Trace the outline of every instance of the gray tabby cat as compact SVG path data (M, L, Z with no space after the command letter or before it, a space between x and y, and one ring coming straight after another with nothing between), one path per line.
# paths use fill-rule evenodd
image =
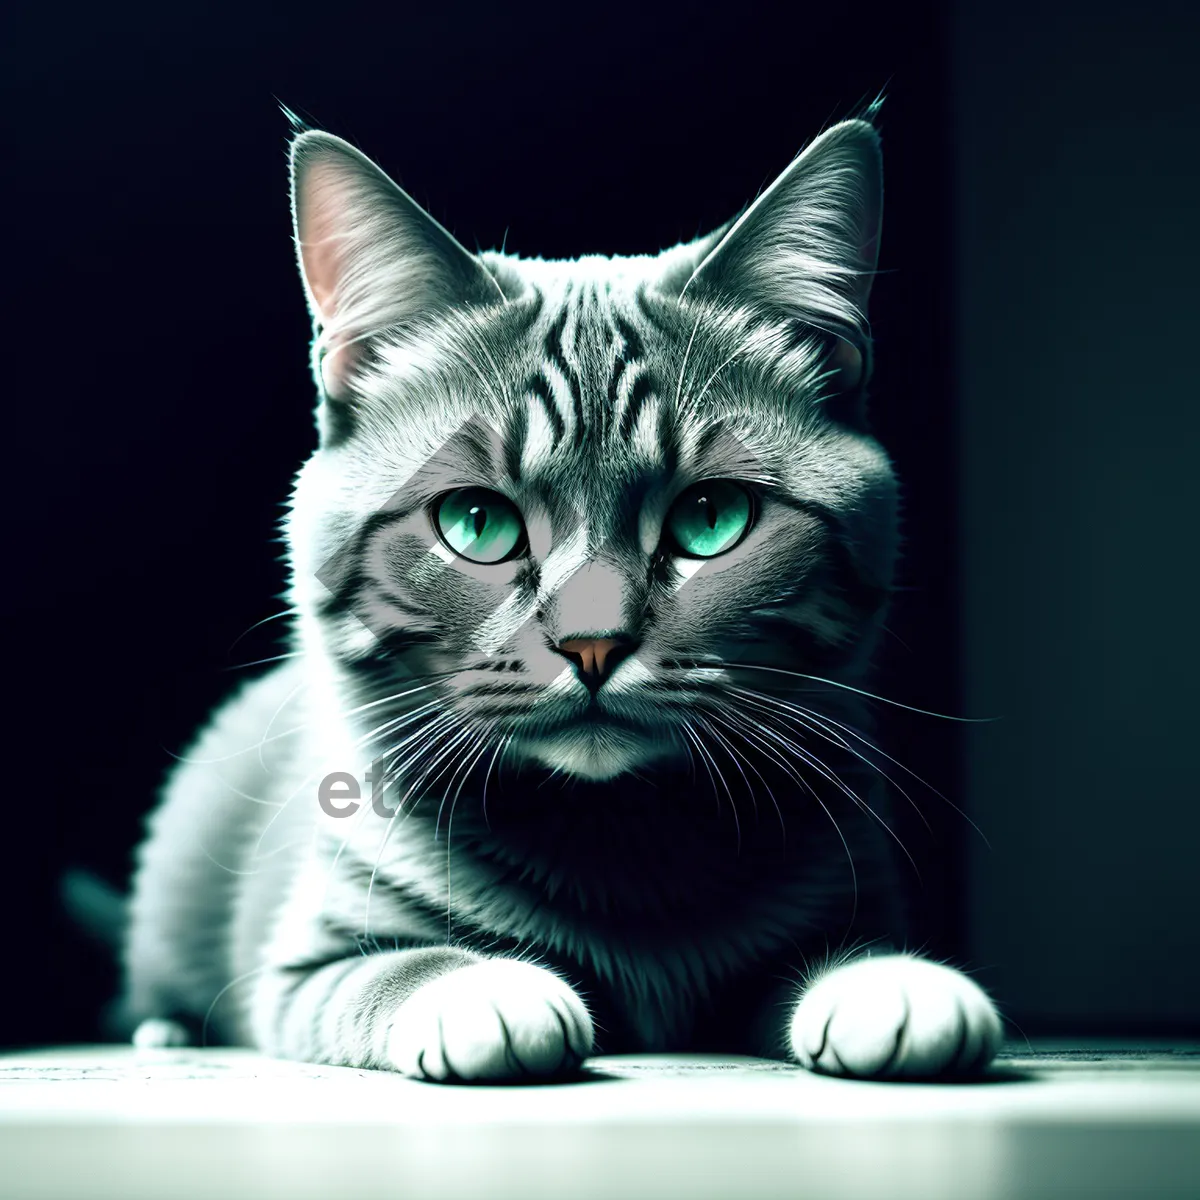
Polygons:
M518 1080L566 1073L592 1052L699 1050L781 1056L822 1072L907 1078L979 1070L996 1052L1002 1027L990 999L964 974L906 952L883 793L868 744L860 688L887 600L896 546L894 472L865 425L863 398L871 364L866 305L877 258L882 194L878 136L869 121L851 120L827 130L728 228L656 256L546 261L468 252L356 149L323 131L300 132L290 152L296 247L313 322L320 446L299 474L286 523L295 652L285 665L245 687L219 711L171 779L140 854L126 952L128 1006L141 1044L171 1044L201 1033L302 1060L389 1069L428 1080Z

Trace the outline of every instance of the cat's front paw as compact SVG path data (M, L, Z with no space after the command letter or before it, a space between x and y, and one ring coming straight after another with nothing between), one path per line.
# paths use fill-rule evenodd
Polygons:
M994 1057L1002 1038L1002 1023L992 1002L974 981L954 969L904 954L861 959L835 969L807 989L796 1007L790 1030L792 1053L810 1070L846 1076L882 1078L923 1078L979 1072Z
M567 984L547 969L516 960L491 959L455 970L420 987L397 1011L388 1039L388 1059L395 1069L416 1078L439 1081L485 1081L500 1082L549 1077L571 1070L592 1051L593 1023L583 1003Z

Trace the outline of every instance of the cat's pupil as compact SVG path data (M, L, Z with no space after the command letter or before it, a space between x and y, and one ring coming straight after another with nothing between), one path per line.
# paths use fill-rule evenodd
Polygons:
M701 497L699 503L704 514L704 518L710 530L715 530L718 517L717 506L707 497Z
M474 506L469 510L469 515L472 519L475 537L480 538L487 523L487 510L480 506Z

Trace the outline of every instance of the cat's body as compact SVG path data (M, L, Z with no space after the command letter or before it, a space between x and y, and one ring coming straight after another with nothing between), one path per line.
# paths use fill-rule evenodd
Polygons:
M863 121L824 134L730 231L652 258L547 263L467 254L360 155L327 134L302 134L293 153L298 248L314 317L322 447L300 474L289 522L296 658L229 701L174 774L141 856L127 954L129 1008L147 1040L166 1040L207 1020L209 1033L287 1056L396 1069L425 1078L514 1078L555 1073L592 1051L701 1049L779 1055L845 1073L926 1074L979 1067L995 1052L1000 1024L982 991L955 971L888 950L904 944L883 791L870 779L859 692L886 601L895 550L895 487L889 461L861 424L869 355L864 316L880 216L877 137ZM871 957L838 955L867 943Z

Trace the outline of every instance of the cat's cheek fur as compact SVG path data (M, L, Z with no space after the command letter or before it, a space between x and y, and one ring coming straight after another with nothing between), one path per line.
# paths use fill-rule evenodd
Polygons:
M790 1041L793 1054L809 1070L844 1076L890 1078L920 1078L980 1071L994 1057L1002 1038L1002 1023L991 1000L973 980L951 968L912 956L899 954L864 958L836 968L813 983L800 998L791 1022Z
M389 1064L409 1077L443 1082L512 1081L561 1075L576 1067L593 1049L593 1025L583 1001L556 975L540 966L515 960L493 959L466 966L427 983L398 1008L386 1043Z

